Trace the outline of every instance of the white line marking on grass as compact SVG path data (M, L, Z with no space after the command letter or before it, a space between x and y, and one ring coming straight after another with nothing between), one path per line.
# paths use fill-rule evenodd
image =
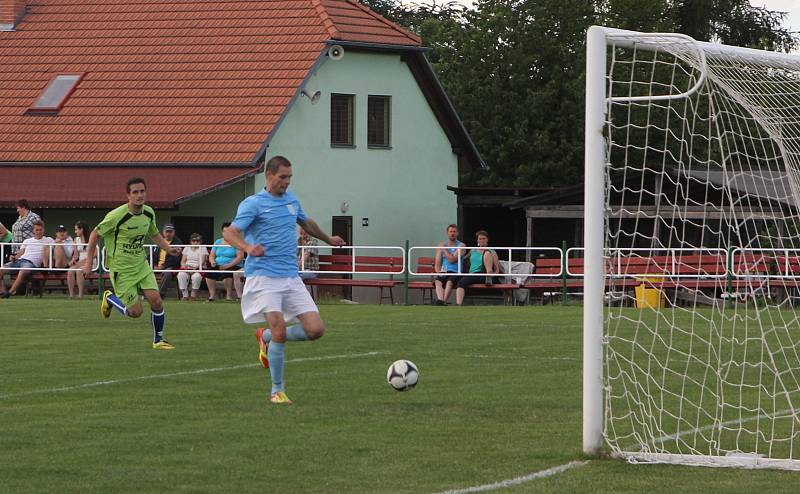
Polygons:
M526 475L494 483L452 490L444 491L437 494L467 494L481 492L486 492L518 485L524 483L543 478L549 477L563 472L573 468L584 466L590 462L586 461L578 461L576 460L568 463Z
M571 357L548 357L540 356L516 355L506 354L498 354L494 355L490 354L464 354L460 357L469 358L491 358L514 359L528 359L535 360L558 361L581 361L581 358Z
M260 366L260 363L254 363L231 366L200 369L162 374L95 382L57 388L41 389L20 393L0 395L0 399L50 393L64 392L106 385L128 383L156 379L217 372L241 369ZM310 357L290 359L285 362L289 363L316 361L349 358L356 358L388 354L388 352L365 352L367 353L346 354L317 357Z
M672 440L676 440L684 436L719 428L735 425L740 425L757 420L769 418L783 418L791 416L794 411L793 409L785 409L777 411L773 414L762 414L746 418L732 419L724 422L711 424L681 432L660 437L654 439L654 443ZM625 449L633 449L638 445L633 445Z

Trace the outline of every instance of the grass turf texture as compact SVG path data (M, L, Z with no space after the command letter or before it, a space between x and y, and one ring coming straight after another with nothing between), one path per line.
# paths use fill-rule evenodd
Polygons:
M96 300L20 299L1 301L3 342L0 348L0 492L175 492L426 493L497 482L580 459L581 313L580 307L434 307L320 306L329 331L320 342L287 344L286 390L296 405L282 408L268 404L268 373L257 365L253 327L242 324L237 304L167 303L166 337L178 347L173 351L151 350L149 318L102 320ZM769 471L760 472L663 466L631 466L615 460L593 460L586 466L511 488L502 492L713 492L792 491L798 474ZM420 386L406 394L393 391L384 380L389 363L406 357L420 366Z

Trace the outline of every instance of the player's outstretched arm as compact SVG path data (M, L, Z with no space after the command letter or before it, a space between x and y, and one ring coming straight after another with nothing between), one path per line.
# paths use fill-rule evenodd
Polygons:
M83 273L87 275L91 273L94 259L98 242L99 236L97 229L93 229L91 233L89 239L86 249L87 254L86 259L82 268Z
M305 218L307 219L303 222L298 221L298 224L310 235L334 246L342 246L347 243L339 236L330 236L322 230L314 220L310 218Z
M230 245L245 252L249 255L252 255L257 257L264 255L264 247L260 244L250 244L246 242L240 229L232 225L223 230L223 239Z
M168 243L166 241L160 233L155 233L157 234L151 236L151 238L154 242L157 245L163 250L169 253L169 255L176 256L181 254L181 250L177 248L173 247Z

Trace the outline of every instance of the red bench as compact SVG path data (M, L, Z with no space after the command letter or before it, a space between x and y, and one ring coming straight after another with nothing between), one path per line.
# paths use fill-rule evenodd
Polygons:
M431 274L431 280L408 281L408 289L423 289L423 303L425 303L425 291L429 291L431 303L433 299L434 282L432 278L437 274L435 270L435 257L419 257L416 261L416 272L420 274ZM495 283L493 284L477 283L469 286L467 290L492 291L498 291L503 292L504 299L508 299L511 295L511 291L520 288L520 285L513 283ZM496 274L495 277L505 276L502 274Z
M37 287L40 299L46 289L50 292L57 291L64 293L68 292L66 281L67 279L67 271L33 271L27 279L30 287ZM92 282L98 280L109 280L109 275L106 273L100 275L94 272L84 278L86 282L85 294L91 289Z
M303 280L308 286L363 287L373 287L379 290L379 305L385 299L389 299L394 305L393 290L395 286L402 285L403 281L393 279L394 274L401 274L403 270L403 257L371 256L330 255L319 255L319 271L328 272L340 272L338 273L320 274L317 278ZM389 277L385 279L372 279L336 277L337 276L350 276L352 273L380 273ZM388 295L384 295L384 290L388 290Z
M783 271L800 274L800 258L773 258L760 254L737 254L732 257L730 269L726 264L726 256L722 254L676 254L664 256L638 256L634 255L607 257L605 269L607 276L605 281L606 287L616 290L628 290L640 285L650 288L699 290L704 289L717 289L724 292L754 287L754 282L760 285L767 284L774 287L784 287L794 284L794 280L789 281L766 277L770 274L779 274ZM535 274L553 275L546 278L532 278L522 286L534 290L560 290L570 292L584 290L584 280L581 276L584 272L584 258L569 258L567 273L561 273L562 260L558 259L537 259Z
M435 273L435 259L432 257L419 257L416 261L416 272L422 274L430 274L431 278L427 280L421 280L409 281L407 285L409 289L418 289L422 290L422 301L424 305L426 302L426 292L428 295L429 304L433 302L433 295L434 283L432 277Z

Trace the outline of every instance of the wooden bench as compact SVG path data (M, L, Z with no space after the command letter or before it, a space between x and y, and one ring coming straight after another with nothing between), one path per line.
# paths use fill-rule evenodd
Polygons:
M50 293L57 291L64 293L68 293L67 280L67 271L33 271L27 279L28 285L28 294L32 291L37 292L40 299L46 290ZM84 277L86 282L84 294L92 289L92 283L98 281L98 294L99 292L99 279L104 281L109 280L108 272L101 275L93 272L89 275Z
M433 302L433 289L435 288L433 277L437 274L435 270L435 257L420 257L416 259L416 272L420 274L431 274L431 280L421 280L409 281L408 286L409 289L419 289L423 290L423 303L425 303L425 292L430 293L430 302ZM477 283L469 286L467 290L490 291L498 291L502 292L504 296L504 300L509 298L513 290L520 288L520 285L513 283L497 283L491 284ZM493 277L501 277L506 275L501 273L493 275Z
M612 274L605 279L606 288L614 290L629 290L641 285L650 288L677 290L717 290L723 293L758 288L768 285L772 287L794 287L796 282L767 277L785 271L800 274L800 259L774 258L760 254L739 254L732 257L730 269L726 264L726 256L721 254L679 254L663 256L616 256L606 258L606 273ZM535 290L560 290L568 292L584 291L584 279L580 277L584 272L584 258L569 258L567 273L561 273L561 259L537 259L535 274L552 274L549 278L534 278L524 284L524 288Z
M523 284L522 288L530 290L536 295L541 296L542 300L545 301L545 294L558 292L563 293L583 293L583 278L570 278L566 273L562 272L561 265L563 261L559 258L539 258L534 260L534 275ZM576 274L583 274L583 258L574 258L569 260L570 271Z
M401 274L403 270L403 257L367 256L335 255L319 255L319 271L328 272L340 272L337 276L349 276L354 273L380 273L389 277L385 279L372 279L336 277L336 273L322 274L316 278L304 280L305 284L312 286L361 287L373 287L379 290L379 305L384 299L388 299L394 305L393 290L395 286L402 285L403 281L393 279L394 274ZM388 290L388 295L384 295L384 290Z
M699 255L657 256L615 256L606 258L605 272L612 275L605 278L605 288L614 291L623 291L632 289L640 285L645 285L649 288L657 288L670 289L687 288L696 290L704 288L725 288L728 282L724 255ZM526 282L522 287L542 293L548 290L566 293L582 293L584 289L584 258L571 258L567 260L568 268L562 272L562 260L557 258L541 258L535 260L535 274L539 275ZM552 275L549 277L541 277L541 275Z

